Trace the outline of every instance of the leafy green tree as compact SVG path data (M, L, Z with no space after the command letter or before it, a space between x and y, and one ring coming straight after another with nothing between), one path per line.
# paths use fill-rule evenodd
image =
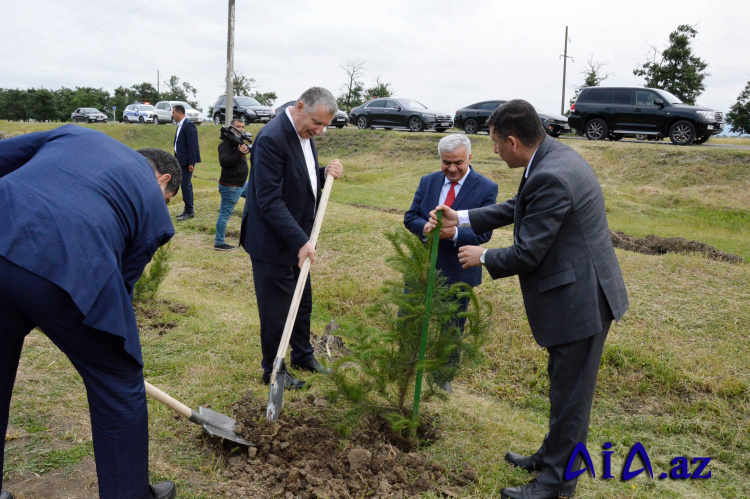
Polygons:
M365 90L364 95L366 99L379 97L379 98L392 96L395 91L390 83L382 81L380 75L376 77L373 86Z
M26 107L28 118L40 121L53 121L58 119L57 100L55 95L52 91L42 88L40 89L30 89L27 94Z
M28 95L28 91L19 89L0 89L0 119L15 121L25 121L29 119L26 106Z
M419 421L412 420L411 405L418 367L424 368L426 386L421 399L426 400L432 396L444 397L435 383L437 377L454 376L458 370L478 360L480 348L488 330L489 304L479 300L471 287L463 283L448 286L446 278L438 271L433 294L427 340L427 349L423 363L418 364L418 353L422 331L430 260L430 241L426 244L403 228L387 235L395 253L387 258L388 264L401 275L399 279L387 281L381 291L381 298L367 310L367 320L343 322L340 330L351 353L335 361L331 380L336 388L328 394L335 400L343 400L349 403L349 420L354 426L364 414L379 414L389 421L394 429L404 431L419 426ZM467 312L458 312L457 297L469 297L469 306ZM457 319L459 315L467 317L463 336L459 331ZM456 367L451 361L451 354L457 351L461 352L461 363Z
M163 81L166 87L166 92L162 92L158 100L175 100L187 102L189 104L194 108L198 110L202 110L198 105L196 98L197 92L196 88L186 81L181 83L179 77L172 75L167 81Z
M256 99L260 104L268 106L272 106L274 102L275 102L277 98L277 94L274 92L268 92L262 93L257 91L249 95Z
M704 81L709 74L705 70L709 65L694 54L691 43L698 33L691 25L681 25L669 35L669 46L661 53L654 47L652 47L652 55L649 61L633 71L634 75L645 77L647 86L666 90L677 96L688 104L695 104L696 98L705 90ZM661 54L661 59L657 62L657 54Z
M144 82L139 84L133 85L130 89L130 96L134 101L147 102L154 104L160 100L160 95L156 88L150 82ZM129 104L133 102L128 102Z
M364 75L364 61L354 60L349 59L341 68L345 71L347 77L346 82L341 85L341 94L337 99L337 103L338 107L347 111L364 103L367 99L365 92L364 84L361 80Z
M732 130L741 134L750 134L750 80L744 89L739 95L736 103L731 106L729 113L727 113L726 120L728 124L732 127Z
M115 113L115 120L121 121L125 107L135 101L136 99L132 94L132 90L122 86L120 86L115 89L114 94L111 98L109 104L109 109L116 107Z
M257 87L254 78L249 78L241 73L236 72L233 77L233 87L234 95L241 96L249 96L252 92L253 88Z

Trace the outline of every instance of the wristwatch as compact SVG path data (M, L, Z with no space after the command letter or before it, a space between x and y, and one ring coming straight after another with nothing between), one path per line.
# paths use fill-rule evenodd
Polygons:
M480 261L482 265L485 265L485 256L488 250L486 249L485 249L480 256Z

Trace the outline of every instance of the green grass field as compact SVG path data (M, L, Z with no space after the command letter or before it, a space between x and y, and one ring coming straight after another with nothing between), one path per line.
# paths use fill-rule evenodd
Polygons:
M605 348L592 415L588 446L597 478L581 477L576 497L623 498L750 497L750 266L716 262L694 255L649 256L617 250L632 304L622 321L612 328ZM268 390L260 383L258 322L249 258L243 251L215 252L212 244L220 197L217 190L219 127L199 126L202 159L194 175L196 218L176 225L171 272L160 289L159 301L147 305L141 324L146 379L192 407L209 404L216 410L231 415L231 404L248 390L264 398ZM383 233L400 226L420 177L439 168L436 143L443 134L348 130L329 130L317 143L322 165L337 157L345 166L344 178L336 181L319 241L318 260L312 271L314 301L313 330L319 334L330 320L364 317L363 309L377 297L379 284L391 274L384 260L388 246ZM478 481L462 491L462 497L499 497L501 488L528 482L528 474L511 468L501 457L508 451L533 453L543 437L548 416L546 354L532 339L516 277L492 282L487 275L478 292L494 306L494 319L483 366L468 372L453 385L458 388L447 402L430 402L430 409L440 414L441 439L424 450L435 462L450 466L472 465L478 470ZM604 189L610 227L641 238L649 234L698 240L750 259L750 151L689 147L656 147L634 142L568 142L591 163ZM93 455L83 384L65 357L38 331L27 338L12 403L4 476L7 481L52 480L52 474L75 477L74 469ZM176 480L184 498L206 498L206 486L221 480L222 462L208 453L195 438L198 429L155 402L149 400L152 476ZM493 155L489 137L472 135L474 168L499 184L499 201L514 195L521 175ZM150 146L171 150L175 127L110 124L95 127L135 148ZM658 479L675 456L710 457L710 479ZM654 480L644 474L624 483L619 478L629 449L641 441L654 467ZM0 129L10 135L58 126L1 122ZM612 479L602 479L602 444L612 442ZM237 243L242 200L228 226L227 243ZM506 246L513 240L510 227L496 231L488 247ZM179 194L168 207L174 216L183 209ZM632 469L644 467L637 458Z

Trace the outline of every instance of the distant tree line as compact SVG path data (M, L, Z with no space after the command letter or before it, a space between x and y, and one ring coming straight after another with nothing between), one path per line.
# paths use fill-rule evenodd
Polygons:
M178 100L187 102L196 109L201 110L195 99L197 91L189 82L181 82L177 76L172 76L164 82L166 90L160 93L151 83L145 82L134 85L128 88L121 86L115 89L113 95L104 89L91 87L61 88L55 91L43 88L19 89L0 88L0 119L18 121L36 120L41 121L69 121L71 112L80 107L94 107L112 117L113 108L117 110L117 119L121 118L123 109L134 102L148 102L155 104L161 100Z

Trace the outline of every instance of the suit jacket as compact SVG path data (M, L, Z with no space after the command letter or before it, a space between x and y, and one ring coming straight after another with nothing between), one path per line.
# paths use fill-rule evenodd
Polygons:
M266 124L256 136L251 157L251 164L240 236L240 245L253 257L265 262L280 265L296 265L298 261L297 252L309 240L313 225L318 201L325 179L324 168L319 167L314 139L310 139L317 175L317 193L313 191L305 159L296 130L285 113L281 113Z
M32 133L0 142L0 256L52 282L67 292L84 316L85 325L125 338L125 350L142 363L138 330L131 302L133 287L156 250L174 235L174 230L162 192L155 180L154 171L146 159L134 150L100 132L74 125L67 125L47 132Z
M448 279L449 283L464 282L473 287L479 285L482 279L482 270L480 266L462 270L457 254L460 247L466 245L480 245L489 241L492 236L492 230L477 234L471 227L459 227L457 241L442 239L439 243L437 262L437 267ZM404 224L408 230L419 237L423 237L424 224L429 220L429 214L438 204L440 193L444 184L445 176L441 170L422 177L410 208L404 215ZM472 167L469 172L452 206L453 210L465 210L495 204L498 192L498 187L494 182L479 174Z
M197 126L185 117L179 133L177 136L175 145L176 149L175 155L181 167L191 165L195 165L201 161L198 138Z
M610 237L601 187L592 169L584 159L571 148L550 137L545 137L534 156L527 179L521 182L518 195L502 204L468 211L471 227L480 232L514 223L514 244L506 248L489 250L486 255L486 267L494 279L518 274L528 318L535 339L543 348L585 338L601 331L607 322L620 319L628 307L628 299L621 271Z

